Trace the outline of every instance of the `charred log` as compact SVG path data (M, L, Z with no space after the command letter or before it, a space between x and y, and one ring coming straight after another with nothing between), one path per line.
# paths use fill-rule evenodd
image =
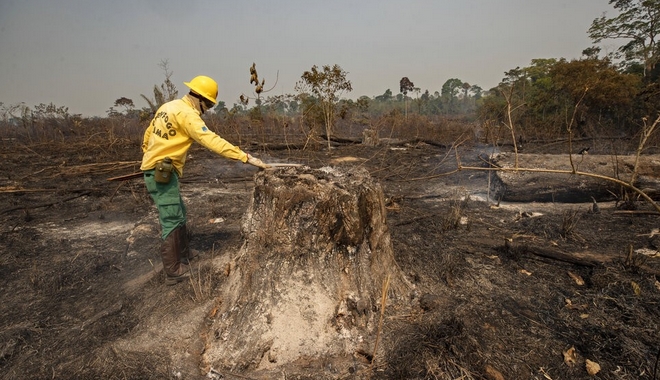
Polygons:
M573 203L597 201L608 201L615 200L613 194L620 194L622 190L620 185L608 180L580 175L545 172L513 171L497 171L497 180L493 184L495 198L515 202L558 202ZM573 155L573 161L576 171L596 174L619 179L626 182L630 180L634 164L634 156ZM641 156L635 186L644 191L653 199L660 199L660 177L656 174L660 172L660 156ZM568 155L552 155L518 154L518 168L572 171ZM510 169L515 167L515 155L503 154L492 160L491 165L502 168Z

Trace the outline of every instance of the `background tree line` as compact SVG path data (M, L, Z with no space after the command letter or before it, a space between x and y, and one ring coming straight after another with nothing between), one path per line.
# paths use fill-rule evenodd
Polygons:
M491 128L514 125L519 135L525 139L546 139L561 137L570 126L577 137L633 137L639 133L643 118L654 118L660 107L660 69L657 64L660 57L657 41L660 30L660 0L610 0L618 14L610 18L604 16L594 19L587 33L595 44L611 39L622 45L615 51L604 55L596 45L585 49L580 59L548 58L533 59L528 66L509 69L496 87L486 90L457 78L448 78L440 89L432 90L419 88L410 77L392 78L392 85L379 95L351 99L344 97L352 88L347 72L337 65L315 66L302 74L293 94L270 96L263 89L230 105L221 99L212 114L204 115L216 129L246 136L261 134L263 142L271 137L265 134L298 134L308 138L312 135L359 134L366 128L395 131L401 134L419 133L421 125L427 130L446 127L446 120L458 120ZM96 118L82 120L81 115L69 115L68 108L42 104L32 109L24 105L5 105L0 102L0 120L5 128L3 134L23 129L21 136L35 136L34 129L40 129L44 137L52 135L45 132L49 125L56 127L61 135L72 133L83 124L100 120ZM163 83L153 87L153 97L140 94L149 106L138 109L131 98L119 97L107 112L107 123L138 134L160 105L179 96L178 90L169 78L173 75L166 60L159 64L165 75ZM398 93L391 91L398 82Z

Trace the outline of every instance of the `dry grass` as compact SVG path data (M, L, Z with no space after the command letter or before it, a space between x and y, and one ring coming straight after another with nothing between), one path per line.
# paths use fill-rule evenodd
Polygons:
M154 352L136 352L121 351L111 348L105 348L73 360L79 362L78 366L68 363L62 367L56 366L52 367L52 378L87 379L106 379L110 380L129 379L143 379L148 380L175 379L180 378L171 370L168 359ZM71 370L77 367L79 370Z
M621 262L582 271L588 285L577 289L561 285L566 267L521 256L500 265L495 263L506 256L478 245L455 248L455 242L470 239L458 226L462 216L469 215L478 207L466 200L447 202L444 213L431 218L426 204L411 209L412 199L402 201L401 210L423 216L393 226L394 240L401 252L399 262L406 272L415 272L421 287L437 286L448 305L436 314L417 315L403 325L389 327L386 321L381 347L389 352L384 362L379 359L375 378L460 379L483 379L489 363L510 378L586 378L583 368L567 368L558 358L564 345L574 345L583 357L598 361L605 368L599 377L609 379L657 378L658 322L654 317L660 314L655 278L643 269L645 258L630 250L621 250ZM86 262L74 255L58 264L44 267L45 259L55 252L72 251L66 239L50 241L44 250L37 230L20 228L0 236L11 254L2 256L3 269L12 274L4 277L13 299L29 300L15 303L8 298L6 305L21 304L21 308L6 307L6 324L2 331L5 372L0 378L48 378L169 379L174 377L169 356L156 352L116 351L103 344L130 334L145 316L131 309L135 299L124 300L122 309L83 330L71 335L66 329L80 325L104 307L112 308L115 302L97 302L106 298L100 293L93 303L88 296L72 302L72 296L97 287L100 276L106 274L108 283L116 285L114 264L121 254L113 255L114 248L95 244ZM72 168L82 179L94 175L83 165L99 162L118 162L114 152L129 152L139 158L139 132L105 124L105 130L91 129L65 142L38 143L15 148L18 153L6 156L12 163L22 161L56 167L52 162L77 162ZM594 231L581 231L587 226L575 210L549 220L545 218L526 218L511 225L515 232L555 241L561 235L574 241L579 231L594 249L605 246L592 238ZM453 141L471 128L454 121L432 123L410 117L407 126L392 118L389 127L398 136L424 136L439 141ZM183 284L174 290L185 307L206 301L223 278L210 267L193 261L196 270L190 286ZM243 143L268 139L284 126L264 119L264 126L223 124L229 134ZM405 178L413 175L408 162L389 166L384 159L382 167ZM307 137L295 123L286 127L289 141ZM162 289L162 279L155 277L143 289L156 295ZM87 212L112 207L101 200L88 207ZM574 306L585 305L585 310L569 309L564 302L569 296ZM137 196L144 196L144 212L151 208L148 197L138 188ZM14 275L23 272L27 279L21 288ZM27 171L11 175L28 179L38 178ZM521 266L534 273L530 277L520 276L518 270ZM209 234L208 241L217 238L218 234ZM177 305L164 311L174 313ZM23 166L13 163L15 171Z
M408 326L398 333L399 337L391 348L386 359L388 366L386 373L388 378L407 379L439 379L443 380L466 379L475 379L474 375L481 372L475 368L465 368L469 363L474 364L479 362L475 356L479 349L478 344L470 338L470 334L463 323L457 318L451 318L436 322L431 316L419 322Z
M220 284L221 280L223 277L213 265L213 259L215 256L215 245L214 243L211 253L210 260L204 260L204 266L199 260L196 265L193 261L191 264L191 273L190 282L193 292L191 296L193 302L202 303L211 299L214 298L214 291Z
M468 205L470 201L470 196L462 197L458 196L451 198L449 211L444 215L444 218L442 220L442 226L444 230L458 229L462 222L464 216L464 212Z
M580 220L580 212L577 210L567 210L562 213L562 219L560 227L560 235L565 238L572 236L575 232L576 228L579 224Z

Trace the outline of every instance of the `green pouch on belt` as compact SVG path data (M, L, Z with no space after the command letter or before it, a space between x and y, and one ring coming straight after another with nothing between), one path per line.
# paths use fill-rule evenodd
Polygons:
M168 156L163 160L157 162L154 173L154 178L156 182L161 183L169 183L171 179L172 173L174 169L172 161Z

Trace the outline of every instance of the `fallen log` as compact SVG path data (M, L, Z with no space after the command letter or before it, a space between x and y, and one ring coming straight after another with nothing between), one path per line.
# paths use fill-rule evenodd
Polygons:
M44 192L54 192L59 190L57 189L35 189L15 188L0 188L0 193L23 193Z
M553 202L576 203L596 201L614 201L614 194L622 194L621 185L604 179L581 175L569 174L573 169L568 155L518 154L518 168L531 169L535 171L515 171L515 154L505 153L496 156L491 161L491 166L506 169L506 171L496 171L496 180L492 181L491 190L494 194L494 198L513 202ZM574 166L576 171L616 178L625 182L630 182L635 160L634 156L589 155L572 155ZM640 157L637 180L633 184L655 200L660 199L660 155L646 155ZM551 173L554 171L565 171L568 173ZM549 172L543 172L544 168Z
M332 143L333 142L340 144L345 144L350 145L359 144L363 143L361 138L350 138L335 136L331 135L329 139ZM319 136L319 137L325 141L329 140L328 139L327 135L323 134Z
M535 247L527 245L523 245L516 248L519 249L518 250L532 254L539 257L547 258L580 266L593 267L604 262L594 258L583 256L585 255L567 253L560 250L547 247Z
M534 245L522 242L520 243L514 243L512 239L505 239L505 244L498 249L512 257L517 257L523 255L533 255L539 257L586 267L593 267L612 260L609 256L603 255L595 255L589 252L580 252L574 253L565 252L557 248L546 246L542 246Z
M91 194L92 190L86 190L76 195L52 202L48 202L34 205L29 205L17 206L5 209L0 211L0 215L8 213L12 211L21 210L35 209L39 208L48 207L61 203L62 203L82 197Z
M655 215L660 216L660 212L653 211L647 210L617 210L612 213L615 215Z
M512 257L524 255L532 255L537 257L590 268L611 264L621 257L611 253L586 251L572 252L566 252L554 247L533 245L525 243L513 243L510 239L505 239L505 245L500 247L501 251ZM643 272L653 275L660 275L660 271L648 265L642 263L635 265Z
M141 171L125 175L109 178L106 180L111 181L124 181L139 178L143 178L145 174Z
M248 145L250 148L263 150L266 151L271 151L292 150L301 150L305 148L307 144L301 143L261 143L253 142Z
M113 305L100 311L90 318L86 320L78 327L74 327L73 330L82 331L87 327L106 317L117 313L123 309L123 302L119 301Z

